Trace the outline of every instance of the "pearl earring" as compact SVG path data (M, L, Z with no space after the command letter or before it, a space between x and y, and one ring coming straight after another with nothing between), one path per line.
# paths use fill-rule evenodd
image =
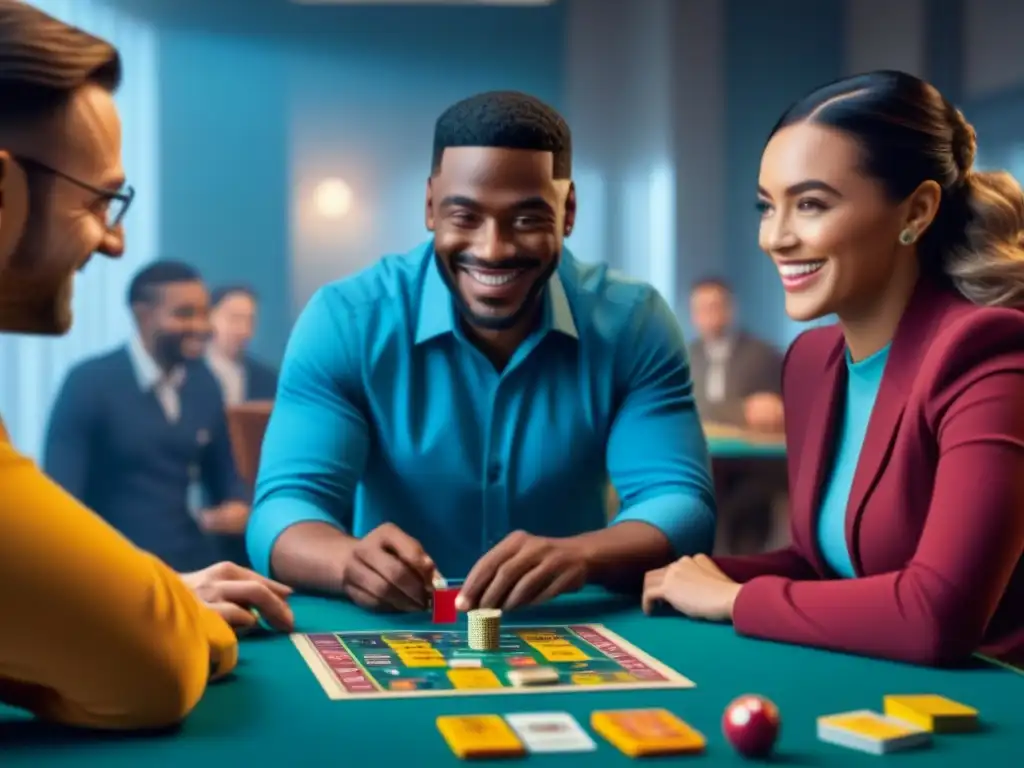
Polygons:
M915 233L909 228L902 231L899 236L899 242L904 245L910 245L915 241L916 237Z

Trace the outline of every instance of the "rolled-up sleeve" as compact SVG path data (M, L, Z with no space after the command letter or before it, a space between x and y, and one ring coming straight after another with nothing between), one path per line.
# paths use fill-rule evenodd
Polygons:
M716 522L715 500L707 443L695 408L688 356L682 330L664 299L653 290L635 314L630 331L620 340L617 370L621 371L622 402L612 426L607 449L607 467L623 508L612 524L630 521L645 522L657 528L669 539L677 556L711 551L714 541Z
M290 336L281 372L277 395L264 439L252 511L246 534L248 553L255 569L269 576L271 556L276 541L287 528L303 522L324 522L343 530L351 528L356 489L365 468L369 443L367 422L359 402L358 333L353 323L343 321L346 307L335 285L318 290L302 313Z

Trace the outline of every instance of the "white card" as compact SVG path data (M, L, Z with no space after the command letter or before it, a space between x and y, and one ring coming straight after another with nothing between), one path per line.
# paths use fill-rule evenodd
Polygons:
M572 715L562 712L540 712L538 713L521 713L509 714L504 717L511 727L522 740L530 752L541 753L583 752L596 750L597 745Z

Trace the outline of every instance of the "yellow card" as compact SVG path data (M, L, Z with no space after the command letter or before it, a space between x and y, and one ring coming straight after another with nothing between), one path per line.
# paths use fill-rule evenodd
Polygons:
M493 671L480 668L456 668L448 670L447 675L454 688L459 689L479 689L502 688L502 684Z
M639 709L635 710L615 710L594 712L591 717L591 725L594 730L625 754L632 757L654 755L681 754L702 751L706 745L706 737L666 709Z
M919 730L909 725L905 726L891 720L881 715L864 711L830 716L819 718L819 724L844 730L869 739L884 740L897 739L916 734Z
M526 751L524 745L504 719L497 715L438 716L436 723L440 732L455 755L463 759L522 756Z
M939 733L962 732L973 730L978 726L978 710L942 696L931 694L923 695L888 695L883 698L884 710L886 715L902 720L923 729Z
M533 644L533 646L544 658L547 662L576 662L585 661L589 658L585 652L569 644L563 645L549 644Z

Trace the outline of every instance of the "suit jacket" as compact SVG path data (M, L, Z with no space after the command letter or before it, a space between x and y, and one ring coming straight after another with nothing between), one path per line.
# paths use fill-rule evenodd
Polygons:
M249 355L245 355L243 362L245 372L246 386L245 401L256 401L273 400L276 396L276 392L278 380L278 372L272 367Z
M977 651L1013 663L1024 663L1024 341L1024 312L1008 309L977 307L949 290L924 280L915 292L896 331L855 474L847 511L846 534L857 578L839 580L823 561L815 533L823 484L829 472L846 383L845 342L838 326L808 330L795 341L785 357L783 381L791 506L791 547L762 555L715 559L726 575L745 584L734 605L734 628L745 635L929 665L958 663Z
M706 388L709 360L704 342L699 340L691 345L689 351L691 372L695 400L702 419L715 422L740 425L745 423L743 412L743 400L753 394L760 392L781 393L781 379L782 354L771 345L745 332L740 332L735 337L730 355L726 364L725 385L725 398L719 402L710 402L707 398Z
M200 362L190 363L180 393L181 412L179 421L169 423L153 391L141 388L127 346L78 364L69 372L53 407L45 439L44 469L56 482L141 548L151 552L178 571L201 569L223 558L231 538L204 534L189 512L188 493L194 479L199 481L210 504L245 499L246 490L236 471L219 386L207 367Z

